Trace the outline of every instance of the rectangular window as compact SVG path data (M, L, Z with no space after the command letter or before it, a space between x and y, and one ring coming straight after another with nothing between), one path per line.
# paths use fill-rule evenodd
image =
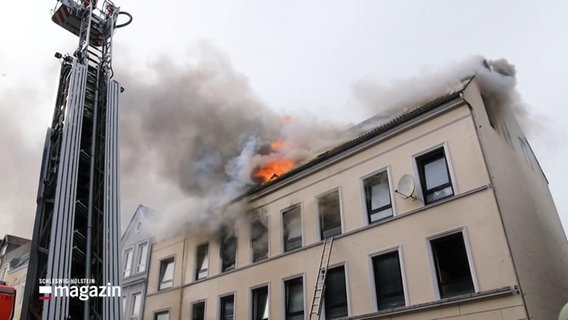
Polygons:
M454 192L443 146L426 154L416 158L425 204L431 203L452 196Z
M341 234L341 220L340 209L339 190L336 190L319 197L317 200L318 206L318 211L320 219L321 239L329 238L330 237Z
M266 217L263 217L252 222L251 227L251 243L253 256L252 258L253 262L256 262L268 258L268 229L267 224L268 222Z
M282 213L283 225L283 230L284 252L287 252L293 250L302 246L302 231L301 214L301 210L300 205L296 205L286 210Z
M204 314L205 316L205 303L203 300L202 302L198 302L193 304L192 309L192 320L203 320L205 319Z
M465 244L462 231L450 235L435 239L430 241L440 297L446 298L475 292Z
M138 248L139 256L137 270L137 272L143 272L146 270L146 266L148 253L148 243L146 242L147 243L140 244Z
M196 254L196 268L195 279L198 280L206 278L208 275L208 242L197 247Z
M225 232L223 232L220 239L220 245L222 266L221 271L222 272L228 271L234 269L236 266L236 260L237 240L234 235L229 235Z
M133 259L133 249L127 249L124 254L124 264L125 262L124 269L124 277L128 277L131 275Z
M221 298L220 301L220 320L233 320L234 318L234 297L235 296L231 295L230 296L226 296Z
M252 312L252 320L265 320L269 319L269 315L268 292L268 286L257 288L252 290L252 304L251 308Z
M304 320L304 308L303 285L303 279L304 278L301 277L285 281L285 320Z
M363 180L368 220L369 224L375 222L393 215L391 200L390 189L387 171L385 170Z
M173 286L174 264L174 259L172 256L171 258L165 259L160 262L160 267L159 290L162 290L170 288Z
M154 313L154 320L169 320L169 311L161 311L163 312Z
M402 276L398 250L373 257L372 259L375 287L378 310L382 310L404 306L405 302L404 291L403 287Z
M132 307L131 312L130 319L139 319L141 315L141 304L142 300L141 293L136 293L132 295Z
M331 319L343 317L347 317L348 313L347 298L344 266L340 266L332 269L329 269L326 276L324 298L325 311L326 319Z

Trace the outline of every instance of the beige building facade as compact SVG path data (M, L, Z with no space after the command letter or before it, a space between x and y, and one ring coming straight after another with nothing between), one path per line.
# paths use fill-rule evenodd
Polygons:
M325 238L334 237L320 315L322 319L441 319L472 320L555 319L568 298L568 244L548 188L546 179L509 106L503 105L474 77L457 90L407 112L355 139L331 149L305 164L249 193L248 198L254 210L235 223L234 232L223 230L215 234L178 235L153 243L144 308L144 319L309 319Z

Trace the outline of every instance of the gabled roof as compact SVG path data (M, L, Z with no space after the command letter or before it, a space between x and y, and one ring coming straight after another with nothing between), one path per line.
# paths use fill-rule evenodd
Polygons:
M436 98L424 104L412 108L408 111L401 114L380 125L361 134L355 138L340 144L320 154L315 158L266 183L253 188L245 196L251 196L294 176L327 160L362 144L405 123L406 122L457 98L459 98L473 77L468 77L464 80L462 80L459 88Z
M126 228L120 240L123 241L127 235L131 233L135 229L135 225L138 221L142 222L143 226L151 233L151 229L147 228L156 215L155 211L151 208L140 204L137 208L135 212L132 216L127 227Z
M13 235L8 234L7 233L1 241L0 240L0 245L2 245L6 243L15 245L20 246L27 243L31 241L31 240Z

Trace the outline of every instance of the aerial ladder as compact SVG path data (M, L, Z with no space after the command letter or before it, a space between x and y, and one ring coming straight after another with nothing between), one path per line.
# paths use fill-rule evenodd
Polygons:
M325 287L326 277L333 245L333 237L329 237L324 239L320 261L316 278L314 293L312 300L310 312L309 316L309 320L319 320L320 318L322 305L324 301Z
M52 21L77 36L79 40L76 50L71 54L54 54L61 62L59 82L52 122L46 134L37 195L37 206L21 319L86 319L120 319L122 311L122 297L90 297L86 301L68 296L45 296L39 293L49 292L51 281L87 281L89 285L103 286L120 284L121 277L119 248L120 242L118 123L118 98L123 89L113 78L112 59L112 39L116 29L128 25L132 20L131 15L122 11L110 1L106 0L99 6L96 0L58 0L52 12ZM121 24L117 22L120 15L125 15L128 19Z

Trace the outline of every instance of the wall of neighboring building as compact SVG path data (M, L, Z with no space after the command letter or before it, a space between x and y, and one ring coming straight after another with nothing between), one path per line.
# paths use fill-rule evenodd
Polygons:
M504 319L524 318L523 302L520 296L511 294L510 288L518 284L497 207L469 108L456 100L455 106L442 112L438 109L431 112L431 117L421 116L419 121L411 120L399 127L404 128L391 135L383 134L368 141L355 152L348 151L335 160L318 164L309 174L299 173L301 179L282 182L278 188L269 187L250 198L257 210L268 217L269 258L253 264L248 214L244 212L242 221L237 222L237 246L236 269L224 273L220 272L221 267L218 236L214 235L208 239L204 235L178 236L155 244L149 277L145 319L152 319L153 312L165 309L171 310L170 318L190 319L192 302L205 301L205 318L215 318L219 311L219 298L227 294L235 294L235 318L244 319L250 316L251 289L263 285L269 285L270 318L284 318L284 280L303 276L304 304L305 315L309 313L321 252L320 220L318 216L317 198L331 190L339 189L340 199L342 234L334 242L330 266L345 266L349 316L371 314L377 311L373 280L372 256L382 252L398 248L403 276L406 306L427 305L422 313L406 312L404 318L425 319L425 314L454 316L458 319L470 319L474 313L478 319L497 314ZM446 305L441 305L430 245L430 238L456 231L463 233L475 290L472 296ZM440 147L445 149L454 196L426 205L419 189L415 194L418 199L403 199L395 195L399 178L408 173L420 184L415 157L429 150ZM368 222L363 184L363 179L381 170L388 171L390 196L394 215L371 225ZM297 204L301 205L302 248L289 252L283 253L283 210ZM195 281L196 247L209 240L209 274L207 279ZM174 256L175 268L172 289L158 291L160 261ZM492 299L489 292L506 292ZM486 299L473 299L479 295Z
M474 82L466 90L465 97L470 104L477 124L479 138L482 143L486 161L505 230L524 299L531 319L555 319L568 298L568 243L548 187L548 183L520 127L510 106L496 104L490 96L480 97L478 85ZM487 114L484 102L488 105Z
M0 280L6 281L7 285L17 288L14 314L14 320L19 320L21 311L25 285L28 267L30 246L30 241L13 249L5 254L2 264L0 266Z

